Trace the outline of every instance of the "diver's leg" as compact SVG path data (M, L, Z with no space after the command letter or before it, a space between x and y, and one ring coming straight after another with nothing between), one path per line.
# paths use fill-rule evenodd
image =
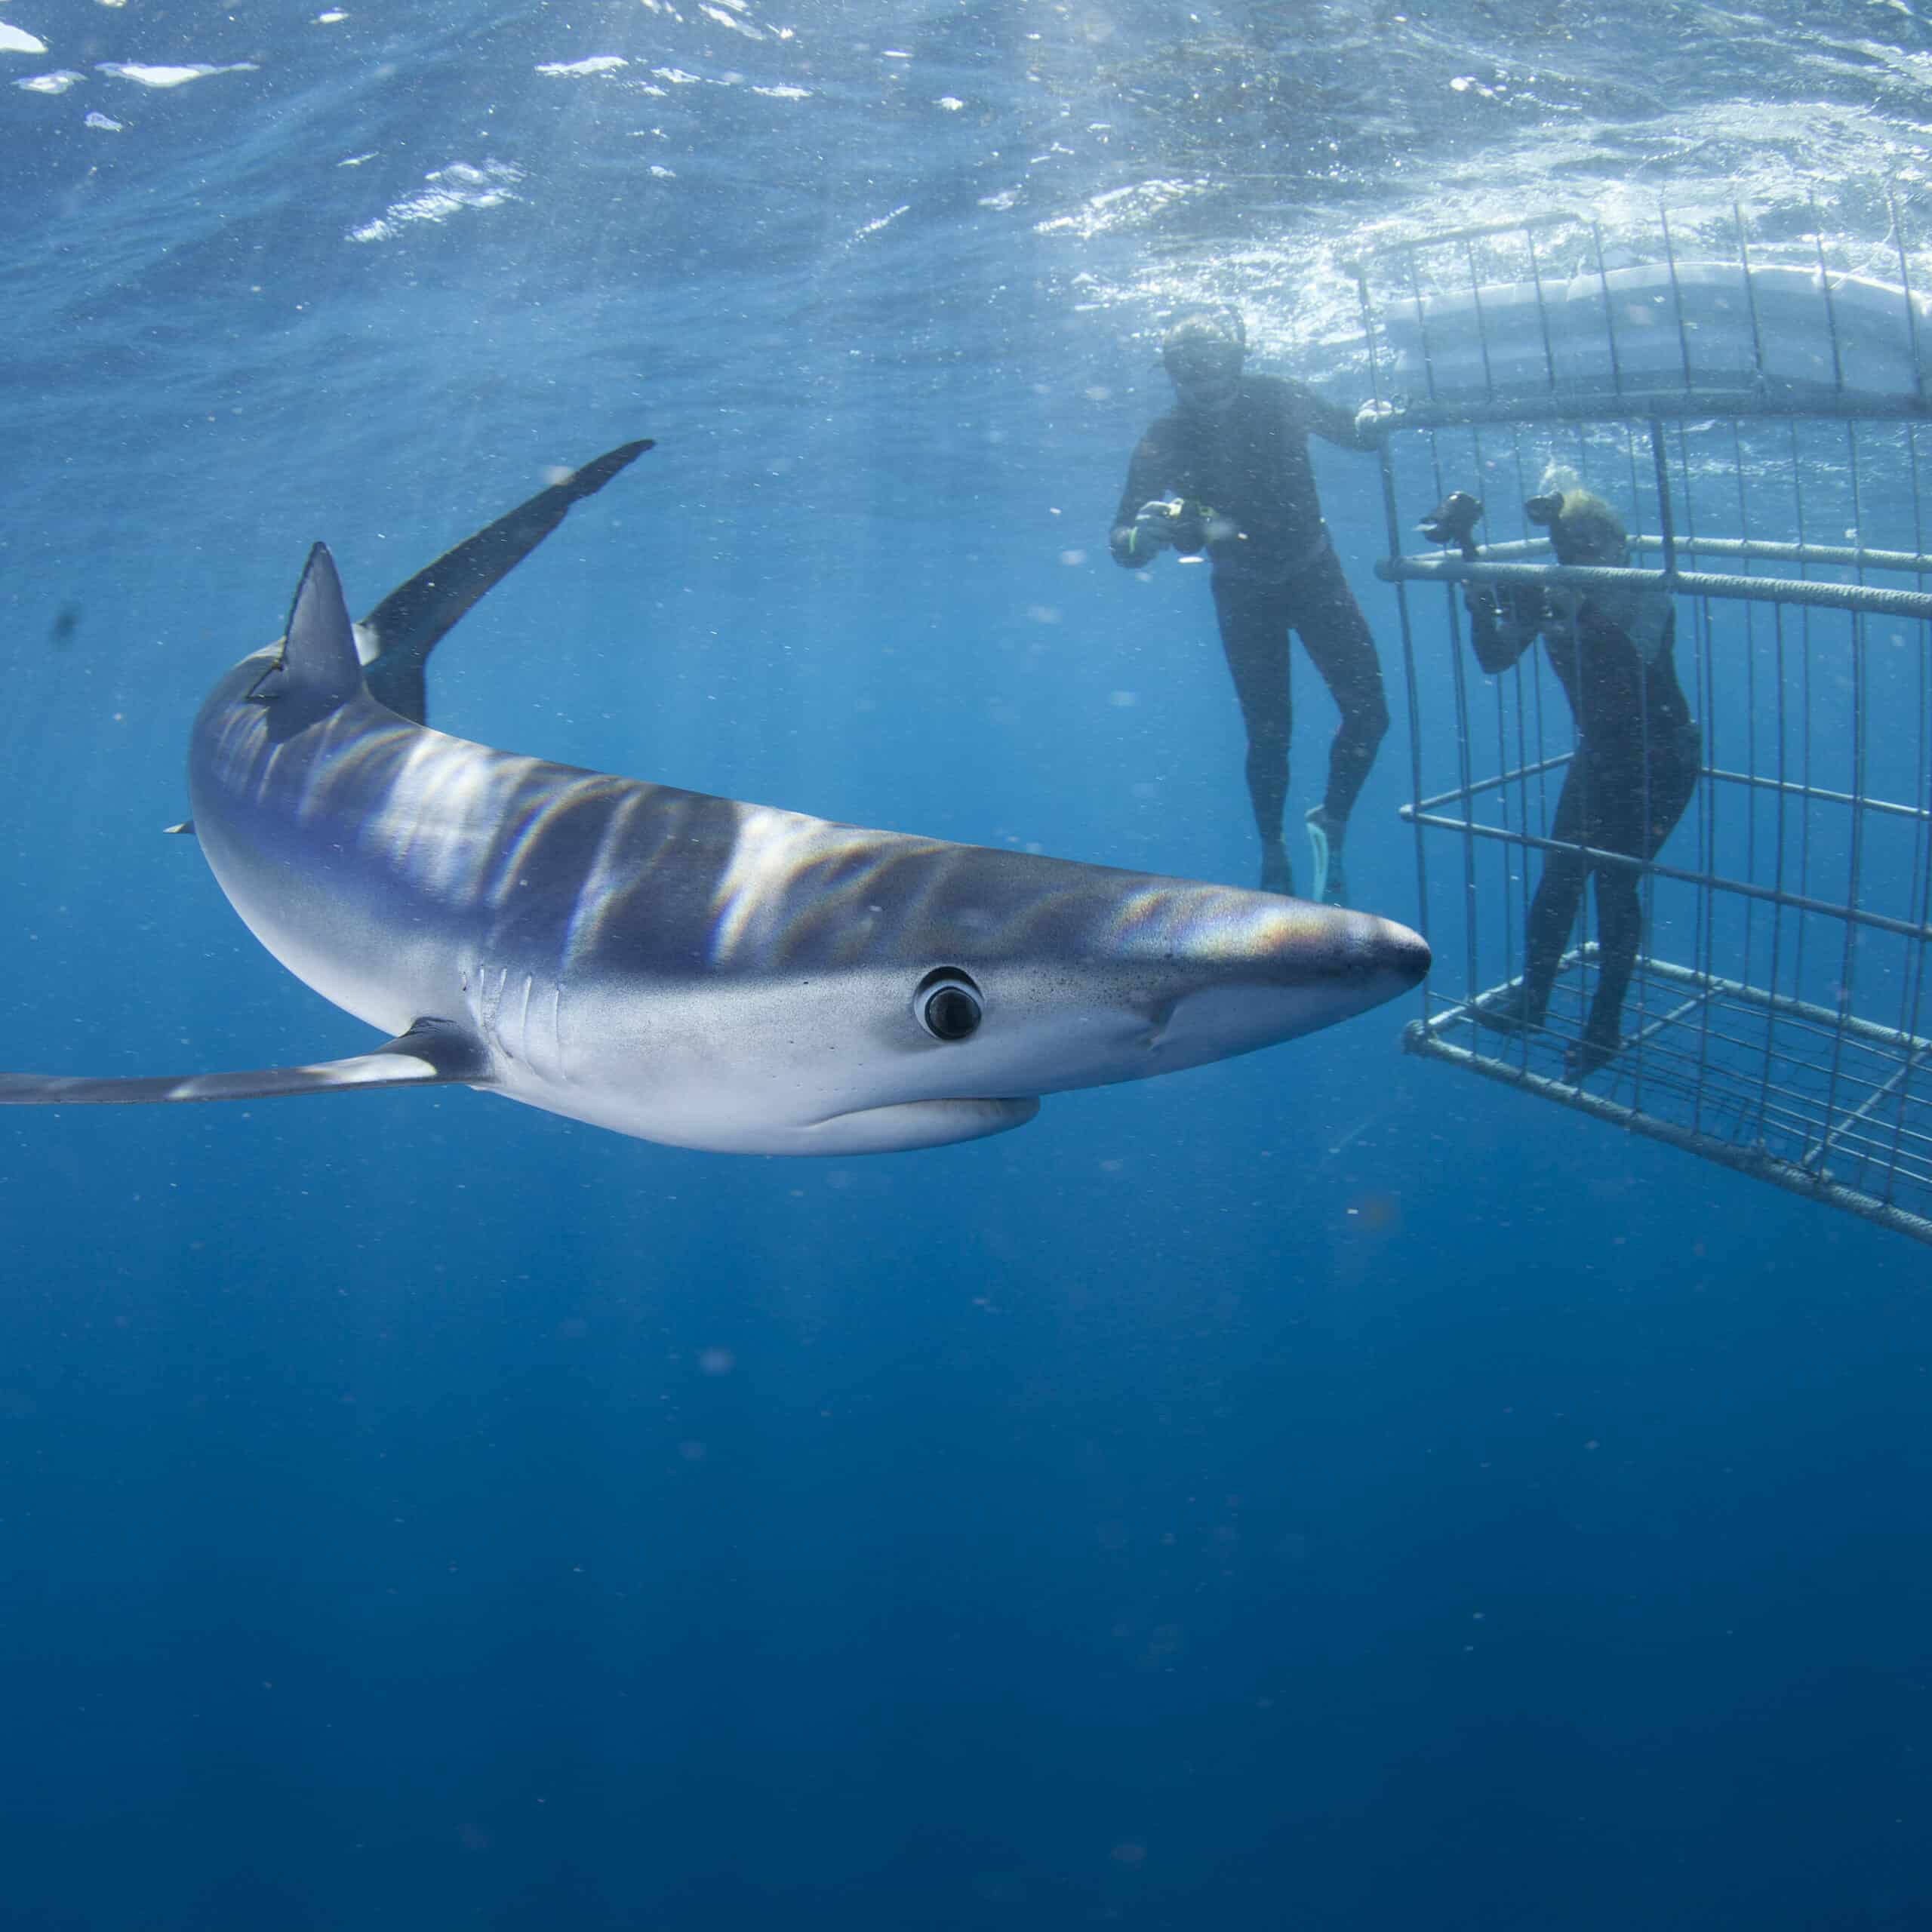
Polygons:
M1587 863L1579 854L1557 854L1548 857L1526 921L1522 1016L1526 1023L1534 1026L1543 1024L1565 945L1575 924L1588 875Z
M1641 947L1642 934L1641 874L1631 867L1605 866L1595 872L1600 947L1598 977L1581 1041L1570 1057L1572 1075L1579 1078L1607 1063L1620 1049L1622 1012ZM1683 815L1694 790L1702 755L1695 726L1687 728L1680 742L1666 748L1651 759L1647 796L1641 775L1632 786L1606 788L1609 808L1587 841L1605 851L1626 852L1647 860L1654 858Z
M1695 723L1686 725L1663 755L1654 758L1647 806L1649 821L1643 855L1647 859L1654 858L1681 820L1694 793L1702 764L1701 735Z
M1389 723L1380 664L1371 633L1331 546L1294 584L1294 622L1301 641L1337 703L1340 718L1330 748L1327 787L1323 801L1306 815L1316 851L1327 856L1326 889L1321 895L1334 904L1345 903L1348 888L1342 868L1342 850L1349 819Z
M1331 546L1294 582L1294 624L1309 657L1337 703L1340 718L1331 746L1327 787L1322 808L1333 825L1345 826L1390 724L1378 656L1369 627Z
M1292 712L1287 623L1278 587L1217 578L1212 589L1223 647L1243 717L1247 743L1245 774L1253 813L1263 849L1260 889L1291 894L1294 889L1292 869L1282 841L1282 823L1288 784Z
M1500 1032L1542 1026L1566 943L1575 923L1590 869L1580 852L1560 851L1547 854L1526 921L1524 975L1518 995L1491 1008L1477 1009L1475 1017L1484 1024ZM1553 841L1573 844L1583 841L1586 817L1583 804L1583 777L1574 760L1560 795L1550 833Z
M1639 874L1628 867L1604 865L1595 873L1599 945L1598 979L1580 1040L1569 1057L1569 1071L1575 1078L1594 1070L1615 1056L1621 1044L1621 1014L1639 951L1642 921Z

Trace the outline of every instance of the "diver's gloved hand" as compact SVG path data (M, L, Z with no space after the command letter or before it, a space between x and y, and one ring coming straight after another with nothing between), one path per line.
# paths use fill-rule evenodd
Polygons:
M1464 586L1464 605L1470 615L1518 632L1536 629L1547 615L1543 593L1537 586L1520 584L1503 586L1472 584Z
M1395 403L1371 399L1363 403L1358 409L1353 422L1357 442L1366 448L1379 445L1389 430L1400 426L1404 411Z
M1110 538L1110 546L1117 561L1137 568L1149 563L1173 541L1174 506L1168 500L1156 499L1142 505L1132 525L1117 527Z
M1454 490L1418 523L1417 528L1429 541L1443 546L1456 545L1466 560L1475 561L1479 552L1472 533L1484 513L1481 501L1469 492Z

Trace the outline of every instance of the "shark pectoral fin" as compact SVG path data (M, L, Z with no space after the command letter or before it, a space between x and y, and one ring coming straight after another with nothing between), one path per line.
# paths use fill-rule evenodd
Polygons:
M368 690L378 702L411 721L426 724L424 666L435 645L474 605L559 525L572 506L597 492L654 444L641 438L620 446L593 460L467 539L391 592L361 623L362 650L369 657L364 672Z
M269 1098L366 1088L453 1084L483 1086L494 1083L487 1050L473 1035L450 1022L426 1018L417 1021L407 1032L366 1054L312 1065L175 1077L96 1078L0 1073L0 1105L147 1104Z

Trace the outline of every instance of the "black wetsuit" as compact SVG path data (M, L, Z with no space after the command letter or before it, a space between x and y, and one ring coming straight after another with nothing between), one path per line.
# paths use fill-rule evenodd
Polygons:
M1513 666L1540 632L1551 666L1568 700L1579 734L1549 832L1552 840L1647 860L1655 857L1681 817L1694 793L1701 763L1701 737L1674 667L1675 611L1663 617L1657 648L1647 664L1629 629L1585 599L1574 626L1538 611L1523 621L1499 620L1486 599L1473 601L1472 645L1482 669L1493 674ZM1577 851L1548 853L1527 918L1521 1020L1534 1026L1542 1023L1565 945L1579 912L1586 883L1594 872L1600 937L1599 974L1578 1057L1584 1071L1609 1057L1620 1045L1621 1011L1641 943L1640 874L1631 866L1601 865Z
M1186 498L1232 527L1208 543L1219 630L1248 736L1247 779L1257 823L1264 844L1280 840L1287 790L1292 715L1288 634L1297 632L1341 712L1331 751L1324 810L1337 828L1346 821L1389 723L1379 663L1371 632L1343 574L1322 520L1306 440L1311 433L1346 448L1374 448L1357 435L1353 415L1296 381L1246 374L1232 408L1209 417L1180 409L1155 421L1135 449L1115 522L1112 552L1128 568L1146 562L1125 542L1141 505L1156 498Z

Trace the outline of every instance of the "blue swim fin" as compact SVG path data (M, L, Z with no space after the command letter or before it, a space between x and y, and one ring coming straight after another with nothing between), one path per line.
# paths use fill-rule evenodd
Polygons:
M1318 805L1309 810L1304 818L1312 851L1314 875L1311 897L1316 903L1341 907L1347 904L1347 883L1342 862L1339 837L1331 837L1330 823L1324 807Z

